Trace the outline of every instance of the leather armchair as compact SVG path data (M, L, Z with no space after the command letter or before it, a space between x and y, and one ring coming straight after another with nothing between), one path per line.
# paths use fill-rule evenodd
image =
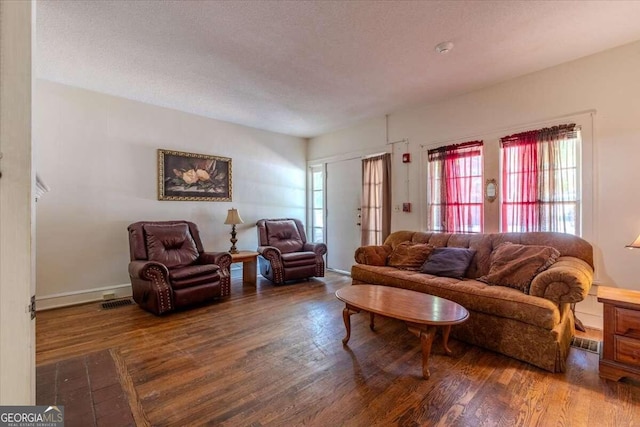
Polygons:
M130 252L129 275L131 279L134 300L141 308L158 315L195 304L230 295L230 267L232 259L228 252L204 252L197 225L187 221L143 221L128 225Z
M270 280L275 284L281 284L287 281L313 277L324 277L325 264L323 256L328 251L325 243L307 243L304 227L299 219L283 218L281 219L262 219L257 222L258 239L259 267L261 275Z

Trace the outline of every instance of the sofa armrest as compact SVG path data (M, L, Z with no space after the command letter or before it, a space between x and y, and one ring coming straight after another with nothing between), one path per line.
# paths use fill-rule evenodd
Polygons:
M327 249L326 244L322 243L305 243L302 250L316 253L317 254L315 255L322 256L327 253Z
M160 273L164 281L168 283L168 279L169 273L167 268L164 264L153 261L131 261L129 264L129 274L132 279L151 280Z
M558 258L558 261L549 268L536 276L531 283L530 292L531 295L545 298L554 302L559 305L565 303L576 303L584 300L590 289L593 281L593 268L581 259L573 257L566 256Z
M215 264L220 267L221 273L226 274L230 273L229 272L232 261L231 253L227 252L202 252L198 261L199 264Z
M361 264L377 266L385 266L387 263L387 259L392 251L392 247L389 245L383 245L377 246L371 245L373 246L364 246L360 247L356 250L354 258L357 263Z

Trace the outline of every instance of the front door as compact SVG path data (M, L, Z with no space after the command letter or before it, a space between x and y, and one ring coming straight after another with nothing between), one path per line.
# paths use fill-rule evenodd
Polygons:
M326 227L328 252L327 257L327 268L343 272L350 272L351 267L354 263L354 252L360 245L360 214L362 183L361 158L339 161L327 163L326 191Z

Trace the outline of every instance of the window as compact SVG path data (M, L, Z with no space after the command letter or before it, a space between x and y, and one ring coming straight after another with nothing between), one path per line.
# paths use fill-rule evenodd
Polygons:
M445 232L483 232L483 201L482 172L483 158L482 153L483 141L473 141L465 143L436 148L428 151L428 171L429 175L428 196L428 225L430 230Z
M501 139L502 163L502 179L501 230L507 232L554 231L580 235L580 202L579 157L581 141L580 129L573 124L569 124L516 134Z
M323 166L315 166L311 168L311 226L311 234L310 238L313 243L324 242L324 179Z

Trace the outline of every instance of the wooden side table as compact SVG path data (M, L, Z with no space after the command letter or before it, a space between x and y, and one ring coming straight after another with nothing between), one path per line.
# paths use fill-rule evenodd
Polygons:
M640 292L631 290L599 286L597 299L604 304L604 312L603 351L599 366L599 377L617 381L624 377L640 380Z
M232 259L232 263L243 263L243 284L249 284L255 286L257 281L257 258L259 254L258 252L248 251L240 251L236 254L231 254Z

